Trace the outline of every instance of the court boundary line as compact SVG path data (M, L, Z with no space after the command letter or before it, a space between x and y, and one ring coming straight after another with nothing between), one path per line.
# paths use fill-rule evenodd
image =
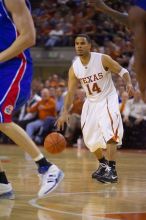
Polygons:
M94 213L94 215L88 215L85 215L81 213L77 213L68 211L63 211L55 209L49 208L47 208L38 204L37 203L38 200L43 198L39 198L37 197L28 201L29 205L30 205L38 209L44 210L47 211L54 212L62 214L77 216L91 217L97 219L99 219L99 217L95 215L98 215L107 214L105 215L116 214L114 215L119 214L145 214L146 212L146 211L135 211L119 212L110 212L98 213ZM59 196L67 196L71 195L88 194L100 194L105 192L105 190L99 190L101 191L91 192L72 192L60 193L56 193L52 195L47 195L49 196L44 197L45 199L47 198L51 198ZM146 193L146 191L130 190L132 191L127 190L129 191L124 191L124 192L131 193ZM104 216L103 220L121 220L119 219L107 218L105 217ZM124 190L119 190L115 192L123 192L123 191Z

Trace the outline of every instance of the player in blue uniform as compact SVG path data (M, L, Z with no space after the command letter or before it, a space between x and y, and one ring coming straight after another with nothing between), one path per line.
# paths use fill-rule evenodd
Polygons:
M146 0L133 0L134 5L139 7L143 9L144 10L146 10Z
M28 48L35 44L35 30L32 18L30 12L30 5L28 0L0 0L0 85L0 130L10 138L26 152L31 156L38 166L38 170L42 175L42 185L39 191L38 196L40 197L44 196L51 191L56 188L56 187L63 177L63 172L55 165L47 161L43 155L32 140L27 135L24 130L19 127L19 126L12 122L12 115L13 111L21 106L26 102L30 95L31 82L32 78L32 60L30 54L30 52ZM0 198L13 198L14 196L12 189L11 183L9 183L5 173L2 168L2 166L0 163Z
M127 15L119 12L109 7L101 0L88 0L89 4L94 6L95 8L96 9L101 11L114 18L118 20L122 23L129 26L131 29L134 35L135 58L135 65L134 65L138 83L144 102L146 102L146 63L145 59L146 47L146 0L134 0L132 1L133 3Z

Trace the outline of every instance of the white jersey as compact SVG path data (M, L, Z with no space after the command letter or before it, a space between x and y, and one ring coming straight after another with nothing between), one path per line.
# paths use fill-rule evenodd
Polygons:
M116 95L116 90L112 80L111 72L105 70L102 64L102 55L104 54L93 52L91 52L91 57L89 62L85 67L81 62L81 61L79 57L77 57L73 63L73 68L75 75L80 81L82 86L86 93L87 98L91 101L100 101L104 99L108 95L112 93L115 93Z
M112 139L116 144L121 144L123 133L123 129L121 115L120 116L118 97L116 90L111 77L111 72L105 70L102 64L102 54L93 52L91 52L91 57L89 62L87 66L84 66L81 62L79 57L73 62L73 66L74 72L76 76L80 81L84 90L85 90L87 98L84 103L81 116L81 125L84 141L87 146L91 152L95 152L99 148L105 148L108 141Z

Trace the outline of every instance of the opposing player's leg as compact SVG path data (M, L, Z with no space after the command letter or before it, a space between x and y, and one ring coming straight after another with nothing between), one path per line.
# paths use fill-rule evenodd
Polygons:
M146 11L139 7L135 6L131 8L129 12L129 19L131 28L134 34L134 38L135 56L135 70L140 90L141 91L143 100L146 102L146 63L145 59L146 47ZM136 13L136 17L135 15Z
M24 130L14 123L12 122L10 123L6 123L0 124L0 130L5 134L11 139L26 152L31 156L36 163L38 167L38 171L41 175L42 183L41 187L38 193L38 196L41 197L45 196L57 187L60 182L63 178L63 172L55 165L47 161L46 159L40 151L35 144L29 137Z
M14 199L15 197L12 187L11 183L9 182L4 171L0 160L0 199Z
M30 155L37 165L38 167L38 171L41 175L42 180L42 184L37 196L41 197L45 196L55 188L63 178L63 172L55 165L47 161L47 160L24 130L16 124L12 122L12 114L14 109L18 109L25 103L26 103L30 95L31 85L32 67L31 63L24 62L25 66L22 71L21 67L24 67L21 59L16 64L8 67L4 66L2 73L4 75L1 79L3 87L0 94L0 130L5 134L11 139L26 152Z

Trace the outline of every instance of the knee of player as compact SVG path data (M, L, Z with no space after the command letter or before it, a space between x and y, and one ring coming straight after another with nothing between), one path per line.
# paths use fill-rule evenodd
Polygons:
M139 7L131 7L130 11L129 12L129 19L131 23L132 21L132 25L137 25L139 24L142 25L140 24L145 23L146 17L146 12Z
M85 140L84 139L85 143L85 144L90 151L92 153L96 152L99 148L104 149L106 149L106 144L102 142L93 142Z
M141 94L142 99L145 104L146 102L146 90L144 91L142 91Z
M110 144L117 145L117 143L115 139L115 137L111 138L111 139L107 141L107 144Z

